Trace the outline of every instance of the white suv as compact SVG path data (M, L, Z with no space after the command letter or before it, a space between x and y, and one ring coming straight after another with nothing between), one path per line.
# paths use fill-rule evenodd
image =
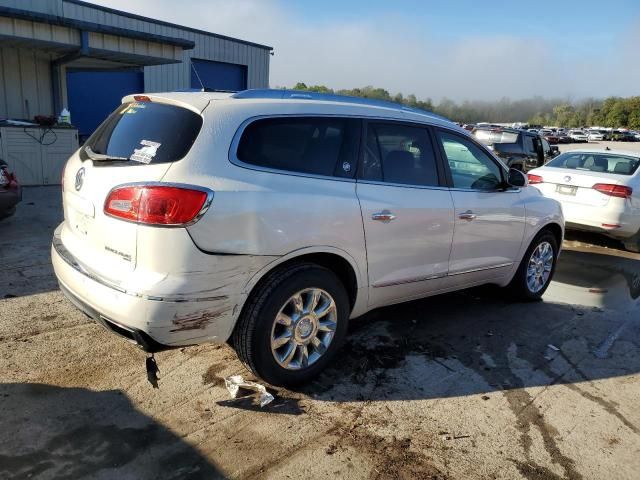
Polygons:
M528 187L523 173L508 169L464 130L443 118L392 104L346 97L273 90L251 90L233 94L190 92L125 96L123 103L69 160L63 175L64 221L54 232L51 257L62 290L74 304L105 327L151 352L184 345L230 341L246 366L271 384L289 385L304 382L320 372L334 356L347 331L347 321L377 307L483 284L506 286L517 299L539 299L552 279L565 225L559 203Z

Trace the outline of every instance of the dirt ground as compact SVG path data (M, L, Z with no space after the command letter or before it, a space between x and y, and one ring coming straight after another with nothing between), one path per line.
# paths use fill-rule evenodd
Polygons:
M541 303L509 304L493 289L479 289L381 309L352 322L348 340L338 360L316 382L298 391L271 389L277 399L262 410L250 397L232 401L222 379L235 373L249 376L229 347L208 345L157 354L161 387L154 391L146 380L144 353L86 318L69 303L58 290L49 261L49 244L53 228L61 219L59 187L28 188L16 216L0 225L0 478L139 479L215 478L482 479L492 478L559 479L637 479L640 471L640 256L624 252L618 243L600 237L571 234L565 245L554 282Z

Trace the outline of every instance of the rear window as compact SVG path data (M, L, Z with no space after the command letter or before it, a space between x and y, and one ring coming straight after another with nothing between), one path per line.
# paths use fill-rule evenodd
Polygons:
M355 172L357 160L359 121L354 119L327 117L281 117L256 120L245 128L238 146L237 157L241 162L267 168L319 175L352 178Z
M633 175L636 171L640 163L640 159L632 157L594 153L565 153L550 161L547 165L551 167L571 169L625 175Z
M151 102L123 104L107 118L85 144L98 154L131 159L133 163L153 164L171 162L182 159L189 151L200 131L202 124L202 117L194 112L177 106ZM88 158L83 148L81 151L84 159Z
M518 133L495 130L476 129L473 134L477 140L486 145L491 145L497 143L517 143Z

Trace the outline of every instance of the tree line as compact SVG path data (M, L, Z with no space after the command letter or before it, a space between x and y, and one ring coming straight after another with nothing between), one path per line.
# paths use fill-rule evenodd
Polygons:
M534 125L550 125L571 128L589 126L598 126L612 128L640 129L640 97L610 97L603 100L592 98L576 101L571 101L560 99L547 99L538 96L527 99L515 100L504 98L497 101L466 101L459 103L445 97L436 104L429 98L422 100L417 98L414 94L406 95L399 93L393 95L386 89L367 86L360 88L335 90L323 85L307 85L299 81L292 89L299 90L345 95L389 101L429 111L461 123L474 123L481 122L502 123L525 122Z

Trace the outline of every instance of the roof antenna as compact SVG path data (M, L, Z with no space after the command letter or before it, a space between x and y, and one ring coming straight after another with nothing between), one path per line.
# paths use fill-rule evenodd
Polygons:
M201 91L205 92L204 91L206 90L204 85L192 61L191 62L191 67L193 70L195 74L197 79L201 86Z

